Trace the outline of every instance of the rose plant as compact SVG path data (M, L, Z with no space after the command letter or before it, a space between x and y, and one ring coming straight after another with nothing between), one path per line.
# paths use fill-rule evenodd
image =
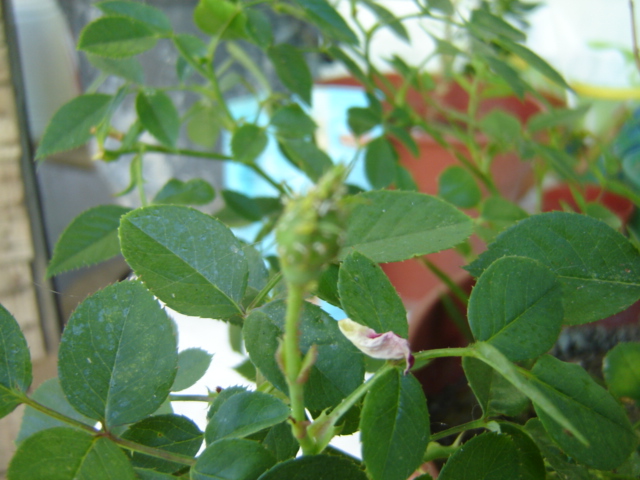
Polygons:
M492 157L514 147L535 165L539 184L549 171L573 178L577 161L565 147L571 123L582 111L551 107L523 127L506 113L476 114L481 99L509 89L519 96L538 95L511 61L515 55L564 89L562 77L524 45L518 21L530 6L520 1L481 2L465 14L447 0L414 0L416 12L398 17L374 0L350 0L352 18L347 22L327 0L258 1L200 0L193 20L207 38L174 32L168 17L160 10L136 1L108 0L96 4L103 14L84 28L78 46L98 68L123 80L115 93L86 93L63 106L51 121L37 154L42 158L96 139L98 160L111 162L131 157L131 190L139 190L142 207L100 206L79 215L61 236L48 269L50 276L123 254L136 277L104 288L81 303L65 326L59 350L59 376L31 393L31 365L26 341L10 312L0 308L0 415L5 416L22 403L27 407L8 479L116 479L343 480L431 478L420 466L434 460L443 464L440 480L638 478L638 420L629 418L640 397L640 344L621 344L606 355L603 385L577 366L548 355L564 326L592 322L621 311L640 299L640 252L626 236L596 218L568 211L531 215L502 197L491 177ZM468 347L409 352L406 309L379 265L462 246L475 231L494 241L466 267L478 281L468 300L468 324L475 340ZM360 191L347 182L353 163L338 164L314 142L315 123L307 112L314 83L304 55L325 54L342 63L367 90L368 107L351 107L347 120L355 137L382 132L357 147L374 190ZM408 41L405 23L424 18L445 25L446 37L433 34L446 71L470 94L467 111L435 105L440 118L429 122L405 102L409 93L424 96L435 88L430 75L396 57L389 61L404 80L400 85L386 84L369 56L375 33L386 28ZM165 309L230 323L241 330L256 388L233 387L196 396L179 393L202 377L211 357L199 349L177 351L175 328ZM204 180L170 181L151 199L146 191L141 166L150 151L239 163L273 186L272 197L248 197L245 192L223 191L227 211L216 218L192 207L211 202L216 192ZM437 357L461 357L467 379L480 406L476 420L431 434L428 405L413 372ZM409 173L398 163L392 138L415 150L414 129L426 130L445 146L450 135L465 141L467 153L455 152L462 165L446 176L441 197L417 193ZM260 80L260 71L245 52L249 47L263 51L282 83L276 88L264 83L256 95L263 117L236 119L224 95L232 61L242 64ZM179 86L146 85L136 56L155 47L161 41L177 49ZM314 184L300 193L275 180L258 159L272 137L284 156ZM289 15L306 22L318 31L318 44L308 49L274 42L272 18ZM194 122L212 135L221 128L230 134L230 154L181 147L181 124ZM209 407L204 433L191 419L172 413L172 402L200 401ZM354 458L329 445L333 437L360 431L363 459ZM241 242L220 218L262 225L253 243ZM114 112L133 96L137 116L124 132L111 125ZM197 98L182 119L168 94L171 90L189 91ZM311 301L312 296L341 308L350 319L335 319ZM357 18L363 8L378 18L373 27L366 27ZM612 175L606 179L633 198L634 189ZM228 62L216 61L224 46L232 53ZM476 219L460 209L477 208ZM275 241L277 256L268 246Z

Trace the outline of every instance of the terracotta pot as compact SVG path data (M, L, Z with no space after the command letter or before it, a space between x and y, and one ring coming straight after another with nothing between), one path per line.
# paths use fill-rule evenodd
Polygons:
M627 198L605 190L596 185L587 185L582 192L585 198L589 202L597 202L605 206L619 217L623 225L627 223L634 211L635 207L632 201ZM576 212L581 211L568 185L562 184L548 189L543 193L542 204L542 211L546 212L564 210L566 205Z

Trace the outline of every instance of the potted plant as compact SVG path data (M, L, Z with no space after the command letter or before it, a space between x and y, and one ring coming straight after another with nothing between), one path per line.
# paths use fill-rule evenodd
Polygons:
M604 387L579 367L548 355L563 325L592 322L620 311L640 298L640 253L628 238L597 219L571 212L540 213L513 223L508 215L488 217L487 210L504 204L483 206L486 239L500 227L514 223L466 268L478 281L469 296L467 315L473 342L466 346L410 351L405 306L379 265L455 248L469 238L478 222L451 202L410 189L391 149L389 134L413 144L401 121L410 109L387 116L372 97L367 112L350 113L355 134L366 132L356 121L377 115L386 132L366 145L371 178L394 177L395 190L354 191L347 182L350 165L336 164L313 140L315 125L303 108L311 99L312 80L300 48L274 42L268 15L292 15L310 23L321 33L320 51L332 53L357 73L361 71L342 49L358 49L359 38L329 2L323 0L263 3L201 0L193 17L209 40L174 32L164 12L139 2L110 0L97 4L103 15L85 27L78 48L100 58L104 70L126 79L115 93L88 93L71 101L55 115L40 145L40 158L97 139L97 159L115 161L132 154L132 189L138 189L143 207L102 206L81 214L61 236L48 269L51 275L122 253L136 277L110 286L83 301L66 324L60 345L58 379L32 394L28 346L10 312L0 308L0 414L5 416L21 404L27 405L21 441L9 468L8 479L73 478L164 479L179 478L400 480L431 477L420 465L436 459L445 461L439 479L546 478L561 475L633 478L639 467L637 430L622 404L640 400L636 359L640 345L632 342L615 348L606 356ZM194 396L179 394L201 376L211 357L199 350L176 351L176 333L165 308L239 326L256 378L256 389L228 388ZM211 201L213 190L197 178L188 182L171 181L150 199L140 171L148 151L241 163L274 186L272 198L253 198L238 192L223 192L229 211L217 218L190 207ZM170 41L180 54L180 89L197 94L189 116L199 123L206 117L231 133L230 156L207 149L184 149L178 140L182 121L165 88L139 84L135 56L154 47L159 40ZM259 98L268 121L234 118L221 91L229 66L215 63L215 55L226 42L238 49L249 42L266 52L284 87ZM465 375L481 407L476 418L433 434L428 405L413 372L436 358L462 357ZM496 51L510 46L540 69L549 67L510 38L515 29L482 6L464 26L477 35L477 49L517 92L522 81ZM314 186L299 193L274 180L256 160L272 136L289 160L310 178ZM172 413L171 402L197 401L208 407L208 422L203 432L188 418ZM241 242L222 220L239 218L262 223L254 245ZM110 118L127 96L135 97L137 117L126 132L113 129ZM362 440L362 459L353 458L328 445L335 436L358 430ZM336 320L308 299L315 296L341 307L349 318ZM402 21L369 0L361 2L397 30ZM432 16L449 2L416 2L421 15ZM275 258L258 243L272 232L277 246ZM532 138L524 138L522 147L550 153ZM377 365L365 381L365 359L385 360ZM471 172L492 183L489 167ZM237 49L234 57L251 66ZM469 175L456 172L455 184Z

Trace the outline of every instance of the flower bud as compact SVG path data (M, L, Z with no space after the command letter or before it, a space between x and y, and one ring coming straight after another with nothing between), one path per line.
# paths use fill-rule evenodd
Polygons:
M281 266L284 277L289 283L306 288L312 288L326 266L336 258L343 240L347 214L343 199L345 188L344 183L345 167L337 166L322 177L314 188L304 196L292 199L288 202L276 229L276 237Z
M378 359L400 359L404 358L406 361L406 368L404 373L406 374L413 365L414 359L411 353L408 340L399 336L391 331L383 333L378 333L374 330L370 328L353 321L349 317L339 321L338 324L341 331L357 348L370 357Z

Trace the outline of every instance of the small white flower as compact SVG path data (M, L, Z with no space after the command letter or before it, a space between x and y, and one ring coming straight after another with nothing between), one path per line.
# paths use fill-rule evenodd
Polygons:
M361 351L372 358L381 359L405 359L407 366L404 373L406 374L413 365L414 359L411 353L408 341L391 331L383 333L378 333L374 330L370 328L353 321L346 317L345 319L338 321L339 328L344 335L349 340Z

